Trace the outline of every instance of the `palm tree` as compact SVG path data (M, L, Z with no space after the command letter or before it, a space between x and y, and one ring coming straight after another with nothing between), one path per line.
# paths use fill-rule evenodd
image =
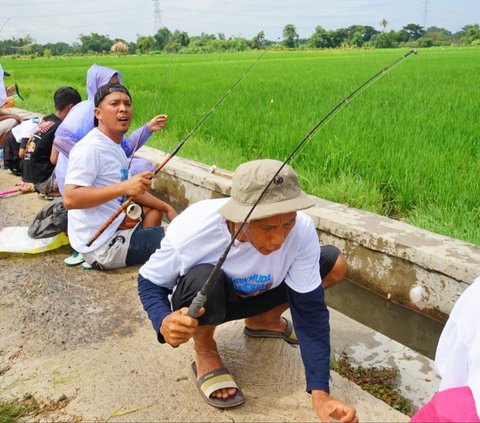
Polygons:
M380 23L379 21L380 26L383 27L383 31L384 33L386 26L387 28L388 22L384 17Z

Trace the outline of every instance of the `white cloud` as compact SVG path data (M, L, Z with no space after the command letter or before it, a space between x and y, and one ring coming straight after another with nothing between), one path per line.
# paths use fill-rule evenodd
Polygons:
M263 29L271 40L281 37L283 27L288 23L294 24L301 37L309 37L317 25L332 29L358 24L370 25L380 30L379 22L385 18L389 23L387 29L398 29L409 23L416 23L420 25L444 27L454 32L467 24L477 23L480 16L480 1L476 0L385 0L299 0L293 2L284 0L159 0L161 15L161 24L170 28L186 31L191 35L197 35L203 32L250 38ZM154 2L150 0L138 0L128 3L123 0L19 0L7 2L3 0L0 10L0 39L15 37L20 38L29 33L38 43L63 41L70 43L78 41L79 34L89 34L94 32L135 42L138 35L151 35L154 30Z

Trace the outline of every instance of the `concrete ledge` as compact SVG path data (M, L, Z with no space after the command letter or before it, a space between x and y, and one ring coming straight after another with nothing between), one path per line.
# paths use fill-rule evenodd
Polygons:
M398 221L314 197L317 205L307 211L315 221L321 243L336 245L342 249L347 258L349 265L348 277L358 283L382 295L391 295L393 301L412 308L409 297L409 290L414 283L424 287L424 297L417 309L434 318L446 320L457 298L480 273L480 246L475 245L426 231ZM231 183L231 172L220 169L213 170L207 165L178 157L174 157L158 175L153 188L156 193L172 202L178 209L182 209L195 202L203 199L216 198L229 195ZM166 156L164 152L144 146L136 155L149 159L156 164L161 163Z
M343 353L347 354L352 365L367 368L397 368L399 373L398 388L399 392L406 398L411 401L412 405L417 409L430 400L437 391L441 380L436 374L434 368L434 361L401 344L330 308L331 340L332 355L339 357Z

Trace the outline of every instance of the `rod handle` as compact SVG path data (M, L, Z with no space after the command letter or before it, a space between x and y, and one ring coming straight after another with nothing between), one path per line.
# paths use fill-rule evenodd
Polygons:
M197 319L201 308L203 307L207 299L206 295L203 294L200 290L196 295L189 307L187 312L187 316Z
M92 237L86 244L87 247L90 247L98 238L113 222L132 202L132 201L129 197L124 203L119 206L117 210L113 213L95 233Z

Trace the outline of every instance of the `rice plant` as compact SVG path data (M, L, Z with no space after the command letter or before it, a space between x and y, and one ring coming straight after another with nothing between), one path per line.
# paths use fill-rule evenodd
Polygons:
M291 163L298 172L305 190L326 199L392 217L437 233L480 244L480 116L478 102L480 88L480 48L439 48L420 50L418 56L411 56L348 104L323 127ZM178 155L232 170L246 160L269 157L283 160L297 143L338 102L377 71L400 57L405 50L355 50L267 52L255 68L185 145ZM61 85L73 85L85 96L85 77L87 68L94 63L118 69L133 96L135 113L133 128L147 121L152 114L165 113L169 115L168 129L152 137L147 145L168 151L174 147L258 57L260 52L203 55L159 55L112 57L71 57L44 59L3 59L2 66L14 75L26 100L19 107L47 113L53 109L52 94Z

